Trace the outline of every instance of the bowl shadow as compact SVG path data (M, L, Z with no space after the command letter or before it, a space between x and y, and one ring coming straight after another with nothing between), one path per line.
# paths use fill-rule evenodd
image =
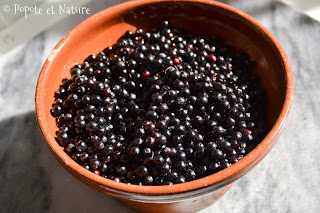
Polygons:
M134 213L134 211L124 206L114 199L108 196L98 192L78 181L65 170L61 167L48 148L39 130L34 110L31 112L16 116L0 121L0 186L0 200L1 212L13 212L17 213L36 212L97 212Z

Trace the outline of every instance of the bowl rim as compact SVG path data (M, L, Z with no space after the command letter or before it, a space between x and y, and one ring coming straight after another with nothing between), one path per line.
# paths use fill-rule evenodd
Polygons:
M104 14L116 13L118 10L122 10L130 8L134 8L145 5L163 2L170 2L173 0L133 0L116 5L106 9L86 19L70 31L56 46L50 54L42 69L37 82L35 100L37 121L42 134L51 150L59 159L60 163L62 163L67 167L86 179L96 183L103 187L131 193L157 195L170 194L174 194L204 188L204 187L217 184L234 177L248 167L252 166L257 161L272 147L274 141L280 134L288 117L293 101L293 76L289 60L284 50L272 33L256 20L247 14L237 9L222 3L210 0L174 0L178 2L190 2L202 4L206 6L214 6L235 14L237 16L248 21L265 34L270 40L280 55L284 67L286 80L286 92L283 106L279 115L275 123L265 138L261 141L257 147L236 163L227 168L206 177L188 182L179 184L174 184L170 186L142 186L123 183L114 181L97 175L84 168L73 160L64 152L62 147L57 143L55 139L49 136L49 130L45 122L44 115L47 113L40 111L43 106L41 91L45 88L44 82L46 78L46 73L48 73L54 57L73 34L85 25L90 26L97 19L102 18Z

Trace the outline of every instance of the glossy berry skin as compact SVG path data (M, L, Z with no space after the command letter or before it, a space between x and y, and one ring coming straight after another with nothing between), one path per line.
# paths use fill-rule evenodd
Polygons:
M150 78L150 72L146 70L146 71L143 72L141 77L146 80L146 79Z
M102 52L89 55L82 64L76 64L70 71L71 79L64 79L54 95L55 100L50 111L57 124L56 140L70 157L85 168L96 174L115 181L139 185L170 185L183 183L201 178L219 171L237 162L257 146L266 134L267 130L264 118L264 108L266 101L264 92L259 86L258 78L251 74L253 63L242 53L236 53L221 40L214 36L202 37L175 29L171 29L169 21L163 21L160 31L146 32L142 29L138 29L134 32L128 31L113 46L105 48Z

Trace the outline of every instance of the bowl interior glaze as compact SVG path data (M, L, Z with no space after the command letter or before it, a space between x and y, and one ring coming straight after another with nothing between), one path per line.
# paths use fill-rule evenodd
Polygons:
M50 148L63 166L76 176L87 179L109 188L137 193L159 194L164 193L175 193L199 188L225 180L240 172L245 171L246 167L261 159L270 149L280 134L291 106L293 93L293 81L289 62L281 46L267 30L252 18L242 12L217 2L206 0L163 1L155 0L132 1L110 8L95 15L83 22L66 35L51 53L43 68L38 81L36 96L36 112L40 128ZM53 94L58 89L62 79L70 77L70 69L77 63L82 63L89 54L101 52L105 47L113 45L128 30L134 31L138 28L149 31L160 26L162 20L169 20L171 28L177 28L200 35L218 35L229 45L237 51L245 52L256 64L253 72L260 77L262 86L267 95L267 106L266 115L268 125L271 131L256 149L242 160L228 168L227 171L222 171L201 179L170 188L161 186L134 186L115 182L95 175L74 162L63 150L54 139L57 129L55 121L50 112L54 98Z

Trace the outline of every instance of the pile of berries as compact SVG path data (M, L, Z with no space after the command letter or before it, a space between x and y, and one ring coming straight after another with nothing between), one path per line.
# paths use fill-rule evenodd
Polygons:
M137 29L135 33L129 31L115 44L96 55L92 54L81 64L76 64L71 70L71 78L63 80L59 89L54 93L55 100L50 114L55 117L58 128L56 139L68 155L85 168L106 178L125 183L143 185L168 185L187 182L207 176L228 167L241 159L254 148L265 137L267 130L264 117L265 95L259 84L259 79L250 73L254 64L242 53L236 53L216 36L202 37L175 29L170 29L167 21L163 21L161 31L146 33L141 29Z

